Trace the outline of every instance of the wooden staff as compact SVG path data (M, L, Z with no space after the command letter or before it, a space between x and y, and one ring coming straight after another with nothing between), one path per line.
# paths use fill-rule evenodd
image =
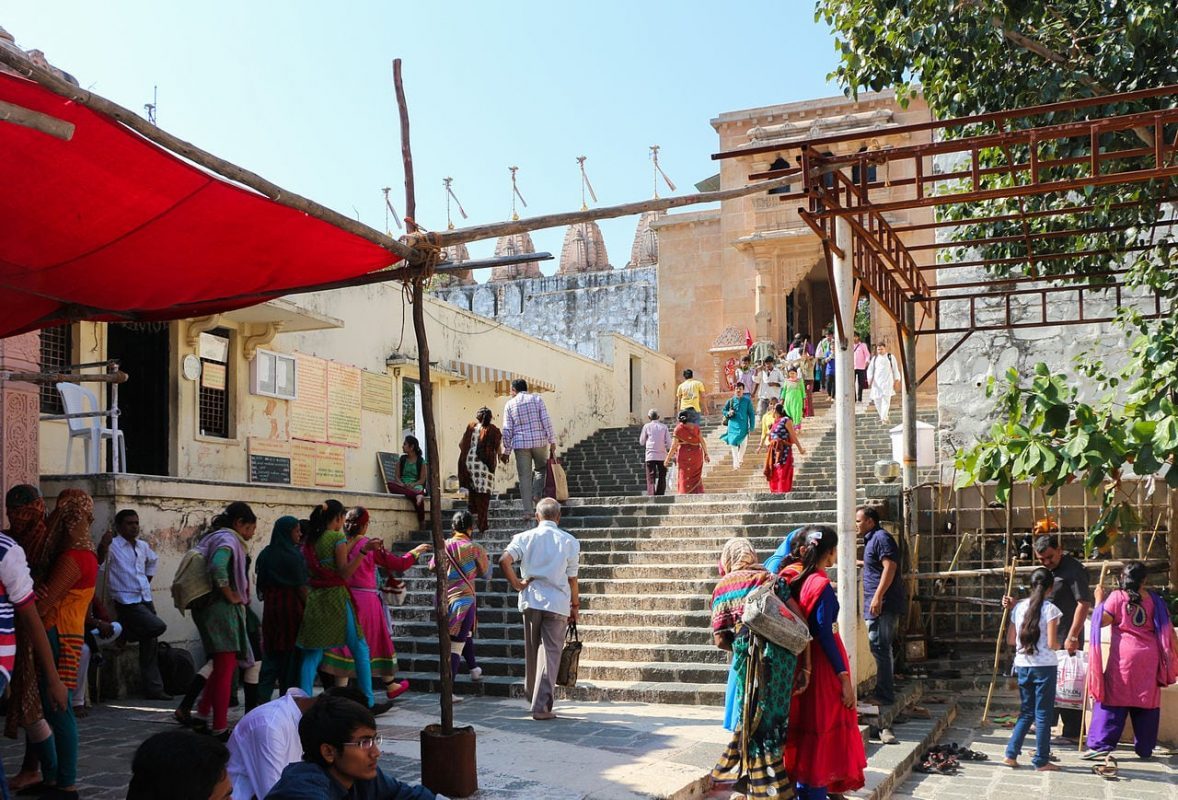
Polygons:
M996 643L991 682L989 687L981 720L984 724L988 716L997 678L1005 631L1011 608L1004 608ZM1012 591L1016 572L1014 565L1009 564L1009 576L1005 596L1010 596Z
M1081 729L1078 744L1078 750L1082 752L1084 748L1089 719L1089 694L1087 688L1087 680L1086 678L1082 699L1082 706ZM1098 582L1098 587L1103 587L1109 564L1109 562L1105 562L1102 566ZM1088 644L1090 648L1093 644L1090 640Z

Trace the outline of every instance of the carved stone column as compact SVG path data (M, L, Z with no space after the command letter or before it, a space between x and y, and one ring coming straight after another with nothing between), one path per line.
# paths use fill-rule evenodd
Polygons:
M755 337L757 341L773 338L773 279L774 259L770 256L759 256L755 258L756 279L755 290Z
M4 513L3 496L11 486L21 483L39 485L39 421L40 405L38 384L3 380L0 384L0 487L0 514ZM0 340L0 372L38 372L40 368L40 335L39 331Z

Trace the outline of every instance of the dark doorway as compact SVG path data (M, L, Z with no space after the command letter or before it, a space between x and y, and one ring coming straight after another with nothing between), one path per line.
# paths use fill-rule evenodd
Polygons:
M125 435L127 456L126 472L153 475L168 475L170 401L169 396L170 350L169 343L169 327L167 323L141 323L137 324L109 324L108 329L108 357L119 361L121 369L129 375L128 381L119 387L118 398L120 411L119 424Z

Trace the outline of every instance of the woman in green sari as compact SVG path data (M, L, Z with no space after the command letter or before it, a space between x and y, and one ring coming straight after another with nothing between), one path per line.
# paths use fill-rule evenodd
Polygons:
M783 386L781 398L786 414L792 420L795 430L800 430L803 417L806 397L806 387L800 378L797 368L790 368L787 373L786 381Z

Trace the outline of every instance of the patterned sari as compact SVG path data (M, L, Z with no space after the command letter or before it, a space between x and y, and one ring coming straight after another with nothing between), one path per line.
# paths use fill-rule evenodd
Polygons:
M794 465L790 435L787 424L791 419L787 416L779 419L774 423L770 431L768 448L763 472L769 484L770 491L774 493L787 493L791 491L794 475Z
M675 427L673 437L679 444L676 456L678 467L678 494L703 493L702 473L704 464L702 434L699 426L691 423L680 422Z

